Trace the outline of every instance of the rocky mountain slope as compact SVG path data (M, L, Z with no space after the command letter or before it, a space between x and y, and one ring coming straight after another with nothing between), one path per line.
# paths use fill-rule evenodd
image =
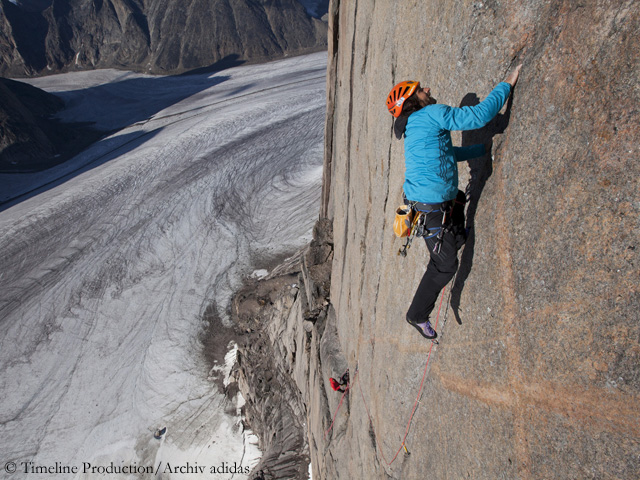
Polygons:
M300 262L301 280L278 297L262 295L282 312L254 327L270 338L279 374L294 382L303 405L290 398L287 411L303 410L297 424L307 432L307 442L298 452L311 458L314 479L363 478L412 479L435 478L539 479L558 478L635 478L640 470L640 321L638 253L640 194L637 140L640 136L639 46L640 6L634 1L595 2L482 1L363 2L332 0L329 13L329 68L324 191L321 230L332 233L329 296L317 291L306 260ZM416 241L405 259L395 255L401 244L391 230L395 208L400 204L404 169L402 142L395 140L384 100L391 86L404 79L416 79L429 86L439 102L457 106L478 103L520 61L525 65L510 102L497 119L482 130L454 135L454 145L493 141L492 155L461 165L461 187L468 191L467 217L471 235L462 253L459 274L445 291L442 310L438 316L439 346L424 340L403 319L428 259L426 248ZM352 374L352 386L344 398L329 387L329 376L340 376L347 366ZM258 412L271 401L246 392ZM251 361L244 361L238 377L250 378ZM264 436L263 448L277 448L276 436ZM283 478L267 469L265 478Z
M0 172L4 173L37 171L49 167L65 160L72 154L81 150L102 134L86 125L72 124L64 124L51 117L65 105L60 98L24 83L0 78Z
M297 0L255 1L237 0L52 0L39 2L0 0L0 75L19 77L79 69L102 68L123 68L154 73L177 73L233 61L262 60L326 48L326 23L310 16Z
M307 10L320 17L327 8L326 1L307 1L304 6L296 0L258 1L240 0L26 0L0 0L0 75L18 77L77 70L112 67L166 74L207 69L216 70L249 61L258 61L326 48L327 23L307 14ZM50 167L76 153L98 138L99 132L80 126L65 126L49 118L62 105L52 97L29 86L6 80L0 87L0 169L5 172L34 171Z

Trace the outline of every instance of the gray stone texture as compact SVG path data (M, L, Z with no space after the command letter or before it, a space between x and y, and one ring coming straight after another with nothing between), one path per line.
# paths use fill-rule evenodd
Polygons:
M333 221L334 250L330 296L340 348L351 370L360 370L339 423L328 440L323 437L323 425L309 425L314 479L357 478L421 479L426 478L637 478L640 467L640 335L638 289L639 188L638 143L640 4L632 1L595 2L481 1L333 1L330 7L327 141L323 213ZM452 291L447 288L438 327L440 342L430 356L430 369L406 442L409 455L399 451L431 346L403 318L429 258L424 244L415 241L406 259L395 255L402 242L391 231L395 208L400 204L404 169L402 143L392 136L392 119L383 102L393 84L410 78L430 87L437 102L457 106L479 102L518 62L524 65L510 105L487 128L453 136L457 146L493 140L493 156L460 164L461 189L470 183L472 234L461 256L461 268Z
M258 434L263 457L251 475L263 470L266 479L307 479L311 450L317 451L317 446L309 432L310 425L319 431L328 429L331 421L330 412L336 408L340 398L329 386L329 376L340 377L347 366L337 336L335 315L327 301L333 251L330 223L327 219L318 222L314 230L314 239L308 247L283 263L266 278L259 281L251 281L233 298L232 319L244 334L239 344L237 366L232 377L246 401L245 414L251 429ZM338 429L344 429L346 417L341 416L336 423ZM236 387L232 385L229 392L234 395Z

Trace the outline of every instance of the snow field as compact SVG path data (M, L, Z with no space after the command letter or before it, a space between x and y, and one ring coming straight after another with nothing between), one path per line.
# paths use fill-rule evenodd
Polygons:
M65 120L95 121L104 128L121 128L62 166L34 175L0 176L4 201L48 183L46 189L0 213L0 383L3 393L0 415L0 445L6 461L51 465L113 464L151 466L186 463L213 466L224 462L252 467L259 456L255 436L243 431L238 417L225 413L224 399L210 379L199 339L204 311L213 304L226 322L229 299L244 277L261 266L259 262L292 251L308 241L319 207L324 119L326 54L322 53L259 65L238 67L213 74L161 78L110 70L59 75L32 80L33 85L64 96L70 107L61 115ZM162 440L153 439L153 431L166 425L169 431ZM162 474L156 478L188 478L180 474ZM28 478L20 469L11 478ZM232 478L224 474L205 478ZM116 478L139 478L122 474Z

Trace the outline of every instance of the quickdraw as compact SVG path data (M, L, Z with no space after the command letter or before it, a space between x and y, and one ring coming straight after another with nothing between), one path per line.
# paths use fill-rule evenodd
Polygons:
M415 202L408 205L414 211L413 218L411 225L411 229L403 247L399 249L398 254L403 257L407 257L407 251L410 247L413 240L416 236L422 236L424 232L424 228L425 212L416 211L414 210Z
M439 254L441 249L445 234L452 229L453 223L451 220L452 212L454 203L452 202L442 203L440 210L443 212L442 225L437 234L435 243L432 251L436 254Z

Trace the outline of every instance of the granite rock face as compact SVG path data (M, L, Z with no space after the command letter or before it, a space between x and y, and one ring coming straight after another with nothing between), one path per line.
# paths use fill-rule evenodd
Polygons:
M640 319L638 250L640 201L638 149L640 134L639 46L640 5L632 1L539 2L535 1L352 2L333 0L330 9L327 143L324 214L333 220L334 250L330 299L336 314L337 339L351 371L358 370L343 428L325 440L322 425L309 426L314 478L634 478L640 470ZM411 78L430 86L438 102L456 106L477 104L518 63L525 64L509 106L485 129L454 135L454 144L466 145L493 140L493 156L460 164L462 188L469 192L468 217L472 230L453 289L447 287L438 327L441 343L431 351L429 372L406 441L408 456L401 446L431 347L403 319L428 260L427 249L416 241L405 259L395 255L402 242L391 231L395 208L400 204L403 175L403 144L392 136L392 120L383 102L393 84Z
M640 4L632 1L521 1L363 2L332 0L329 11L329 46L328 99L322 223L332 223L333 247L329 302L322 321L309 326L311 352L290 362L294 380L300 388L314 479L461 479L636 478L640 469L640 321L638 244L640 209L638 149L640 134L639 46ZM384 101L393 84L406 79L420 80L439 102L455 106L476 105L518 63L523 63L520 79L507 106L485 129L454 134L454 144L492 143L492 155L460 164L460 187L468 193L467 215L470 237L461 253L459 274L444 291L442 309L432 317L439 333L438 346L424 340L403 318L428 261L425 245L415 241L406 259L395 254L403 242L393 236L392 223L401 195L404 172L403 143L395 139ZM353 384L344 399L330 389L328 379L349 367ZM305 315L300 312L271 319L282 328L303 328ZM298 337L283 330L275 343L301 349Z
M7 0L0 0L0 76L30 76L62 71L102 68L123 68L161 74L186 72L193 69L228 65L234 62L262 60L313 51L326 47L326 23L308 15L298 0L259 1L229 0L53 0L31 4L29 9Z

